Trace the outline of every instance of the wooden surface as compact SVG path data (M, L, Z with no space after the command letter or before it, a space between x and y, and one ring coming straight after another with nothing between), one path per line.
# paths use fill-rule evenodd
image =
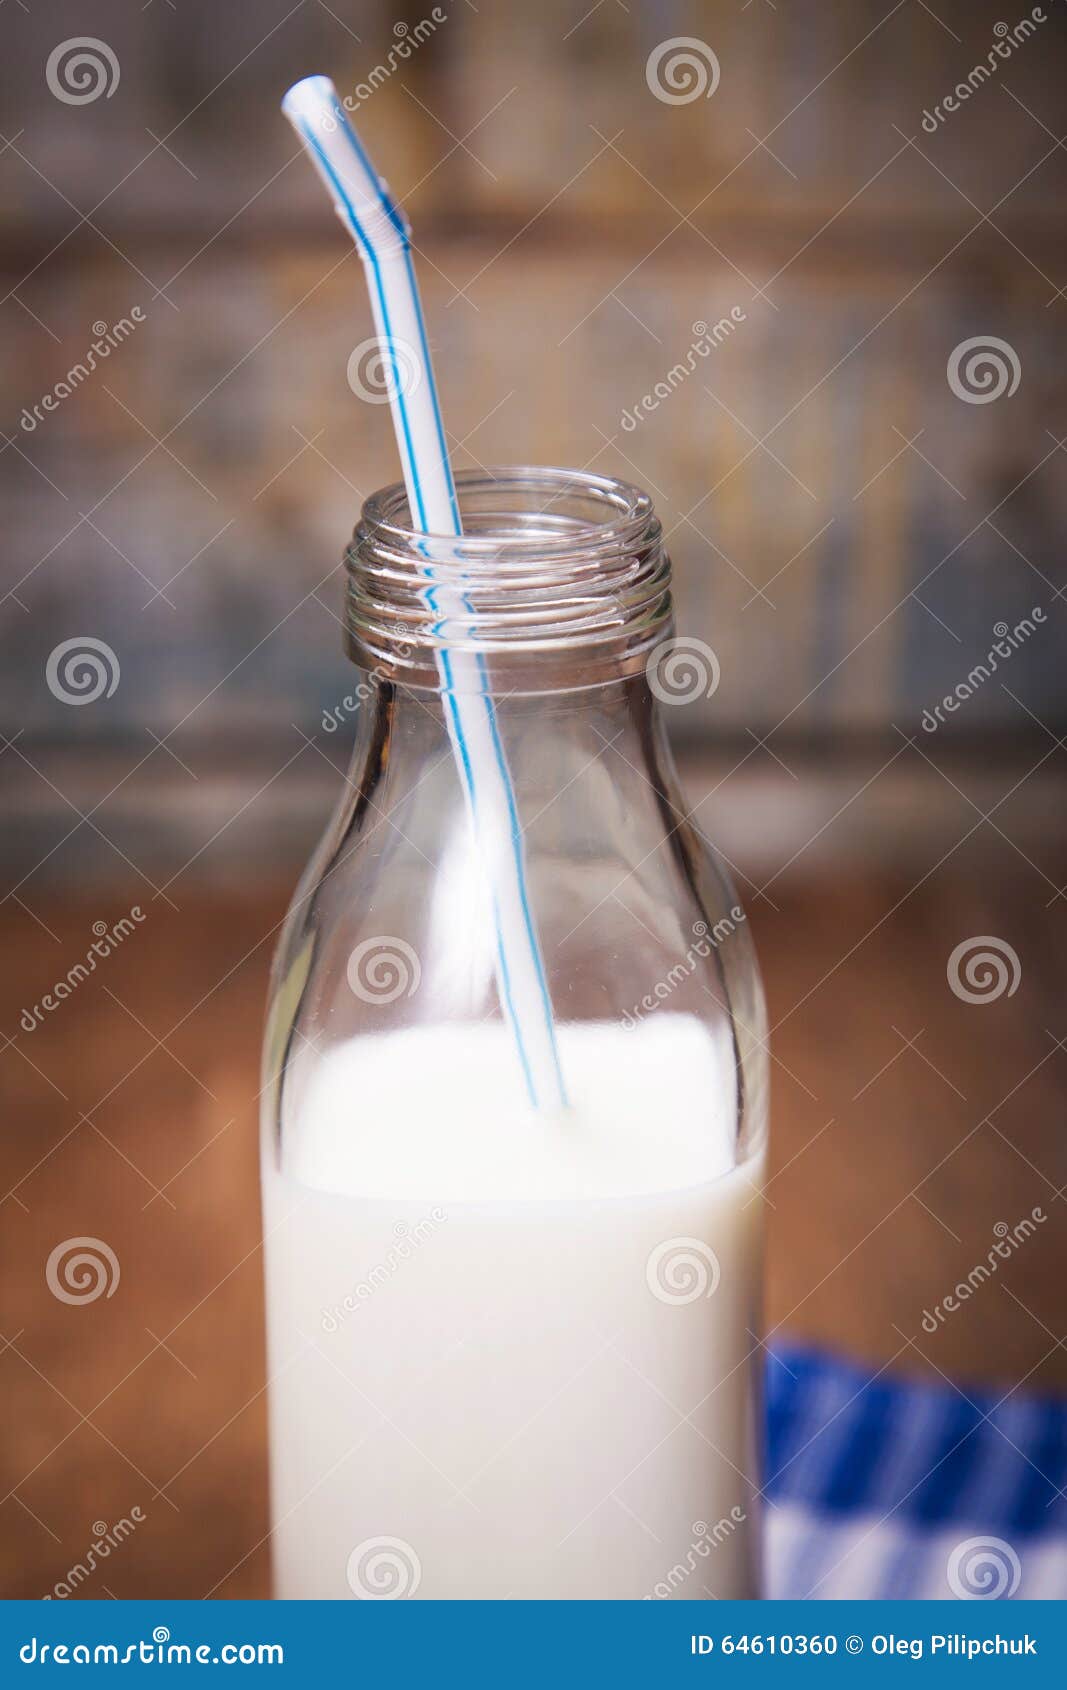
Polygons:
M498 0L460 6L357 110L360 132L410 218L450 446L457 464L565 463L636 481L654 494L674 558L681 627L713 646L723 666L720 689L690 706L693 730L907 731L989 653L995 625L1043 608L1062 613L1067 485L1063 474L1064 152L1057 144L1067 29L1062 7L932 136L921 117L989 54L996 24L1017 19L997 1L809 0L808 5ZM340 556L364 495L398 476L396 451L381 406L359 400L346 378L349 356L373 334L361 269L277 105L292 74L320 64L348 96L396 46L397 7L383 0L93 3L91 28L122 64L115 95L72 106L46 95L43 68L57 43L90 27L75 1L0 7L6 147L0 155L0 278L9 346L7 449L0 456L12 636L0 672L0 708L30 736L67 737L72 713L43 682L45 658L60 638L87 635L114 648L122 684L77 716L77 743L101 751L120 733L173 735L173 750L200 772L195 735L279 744L350 690L339 638ZM1048 629L1010 660L1009 693L987 684L943 733L954 739L1067 723L1065 671ZM681 29L722 66L714 98L668 106L646 82L648 55ZM969 405L948 386L949 356L973 336L1006 342L1023 373L1009 399ZM145 318L96 371L29 431L18 421L87 356L94 322L117 325L137 306ZM636 426L623 421L689 360L696 367ZM705 357L690 348L735 308L745 319Z
M179 912L148 903L146 920L44 1024L0 1052L7 1122L3 1148L3 1414L2 1594L41 1597L87 1554L95 1528L143 1513L132 1534L78 1589L83 1596L263 1596L269 1579L256 1130L259 1034L268 959L285 894L238 900L190 896ZM1050 1390L1067 1384L1062 1328L1064 1146L1061 1127L1067 1067L1056 975L1067 908L1034 879L1005 885L968 868L965 851L925 881L777 884L749 902L769 990L775 1049L772 1177L769 1193L768 1325L905 1374ZM20 1015L90 944L92 922L123 916L136 892L89 905L5 904L0 919L7 960L0 1027L16 1033ZM963 937L993 933L1013 944L1022 965L1018 991L986 1006L962 1003L947 989L946 958ZM82 1306L63 1305L46 1287L46 1261L55 1243L82 1235L107 1240L121 1263L115 1294ZM921 1319L990 1250L999 1221L1013 1225L1037 1206L1049 1217L979 1293L931 1337Z

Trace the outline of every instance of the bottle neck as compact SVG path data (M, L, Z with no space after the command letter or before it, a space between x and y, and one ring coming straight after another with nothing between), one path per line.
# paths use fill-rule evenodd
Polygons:
M464 532L459 536L425 536L412 531L404 489L391 487L367 500L346 557L349 574L346 609L348 653L377 680L411 688L486 691L498 696L537 695L611 686L643 672L650 654L671 632L670 565L649 497L624 483L583 473L549 469L518 469L456 476Z
M495 730L513 782L519 825L527 844L538 837L567 838L576 863L593 852L617 829L634 826L636 815L655 815L659 821L644 823L651 844L657 827L678 846L685 809L660 707L644 672L621 679L546 693L522 692L494 693ZM403 684L365 674L360 683L361 702L341 806L348 820L365 812L368 822L391 837L392 824L426 856L435 856L436 841L466 828L451 725L449 696L439 689Z

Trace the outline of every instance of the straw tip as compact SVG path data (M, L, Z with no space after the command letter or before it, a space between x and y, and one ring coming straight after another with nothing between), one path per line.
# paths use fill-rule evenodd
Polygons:
M282 112L291 119L321 114L325 106L334 106L337 102L337 93L333 81L328 76L316 74L302 78L288 89L281 102Z

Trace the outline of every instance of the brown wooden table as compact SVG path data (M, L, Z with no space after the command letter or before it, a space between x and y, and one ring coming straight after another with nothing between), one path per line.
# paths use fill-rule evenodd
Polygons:
M256 1141L259 1037L268 959L285 892L240 899L185 894L180 913L151 902L145 920L60 1009L27 1034L18 1019L89 946L94 921L113 923L139 894L85 903L6 903L0 915L6 959L0 1027L18 1040L0 1053L7 1110L3 1149L3 1435L2 1594L42 1597L123 1519L135 1527L78 1588L82 1595L133 1597L263 1596L270 1586ZM1030 879L998 890L972 870L927 880L779 883L751 908L775 1025L767 1325L901 1373L1051 1391L1067 1382L1063 1329L1064 1088L1067 1076L1059 971L1067 908ZM989 1005L964 1004L947 989L946 959L962 937L1000 934L1021 957L1019 989ZM46 1262L55 1243L83 1235L108 1241L121 1264L115 1293L82 1306L64 1305L46 1286ZM930 1336L921 1319L990 1249L998 1222L1012 1226L1038 1206L1049 1217L994 1279Z

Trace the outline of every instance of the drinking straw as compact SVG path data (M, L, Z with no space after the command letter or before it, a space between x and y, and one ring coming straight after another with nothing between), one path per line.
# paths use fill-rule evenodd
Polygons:
M288 90L281 105L332 197L336 212L354 241L364 265L381 354L389 372L388 392L413 527L427 536L455 537L462 529L410 248L410 228L360 143L330 79L312 75ZM522 839L515 797L482 655L448 649L445 643L436 656L449 735L489 893L495 930L494 965L500 1000L518 1052L531 1102L546 1110L566 1104L543 961L530 907ZM441 616L434 629L442 635L452 617L473 609L460 591L439 581L429 567L425 601Z

